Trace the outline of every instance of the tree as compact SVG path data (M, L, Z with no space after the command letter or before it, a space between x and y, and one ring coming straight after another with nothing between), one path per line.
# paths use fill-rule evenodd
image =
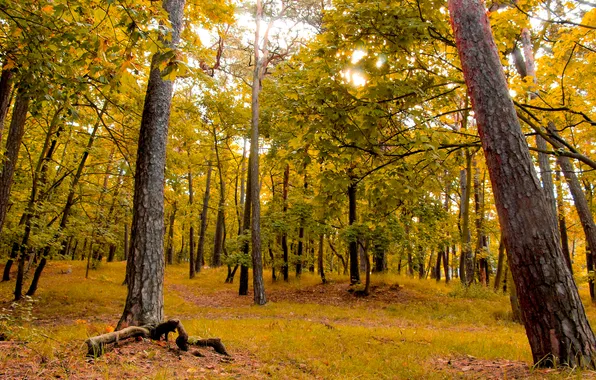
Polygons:
M555 216L539 183L507 86L483 2L476 0L449 0L449 12L464 75L474 110L490 176L507 254L520 301L525 326L535 364L539 366L553 366L559 363L572 366L595 367L596 339L589 324L570 271L565 263L556 226Z
M162 72L160 68L161 54L155 54L152 58L149 78L141 123L137 154L133 208L132 242L127 264L128 293L124 311L118 324L119 328L129 325L157 325L163 320L163 287L164 265L163 244L164 184L165 152L173 86L173 81L162 78ZM168 41L162 41L167 48L174 52L179 42L182 28L185 0L164 0L162 4L169 16L171 31Z

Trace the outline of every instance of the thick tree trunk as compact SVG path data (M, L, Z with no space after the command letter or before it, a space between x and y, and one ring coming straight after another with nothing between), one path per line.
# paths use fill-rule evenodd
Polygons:
M212 168L211 161L208 161L208 165L206 183L205 193L204 193L202 209L200 218L201 222L198 245L197 250L197 261L198 265L196 268L197 273L200 272L201 267L204 259L204 249L207 226L207 221L208 209L210 194L211 180Z
M555 217L538 180L508 89L483 3L478 0L449 0L449 11L464 75L478 124L478 128L489 171L510 267L517 290L524 322L535 364L539 366L553 366L557 363L571 366L594 367L596 340L587 319L574 282L561 251Z
M163 240L164 184L165 159L173 82L162 79L159 67L159 58L157 54L152 57L150 74L142 116L138 147L135 176L135 187L133 205L132 249L127 263L128 293L123 313L118 325L118 329L127 326L158 325L163 319L163 289L164 267ZM185 0L163 0L163 6L168 13L171 24L171 39L165 43L168 47L176 49L181 34Z
M9 205L9 199L20 148L25 129L26 118L28 111L30 98L26 90L18 88L15 103L12 113L12 117L9 129L6 145L6 150L2 167L2 171L0 175L0 234L2 230Z
M350 241L349 246L350 275L350 285L360 283L359 261L358 258L358 244L357 240L353 241ZM351 226L356 223L357 213L356 204L357 200L356 196L357 186L356 182L352 182L348 188L349 212L349 225Z

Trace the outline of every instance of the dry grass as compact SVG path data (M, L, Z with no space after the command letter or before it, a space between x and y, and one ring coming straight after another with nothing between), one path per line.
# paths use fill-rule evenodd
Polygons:
M458 286L389 275L373 276L373 296L358 299L347 292L347 277L330 275L331 284L321 285L317 276L307 273L298 280L272 282L268 272L266 286L270 301L265 307L252 306L252 296L238 297L236 284L224 284L225 269L205 269L193 280L187 279L187 266L168 267L166 271L165 314L171 317L180 317L191 334L205 337L220 336L234 357L231 363L210 352L203 358L177 352L172 346L146 342L141 344L130 343L93 361L85 361L82 343L87 337L108 331L117 321L127 293L123 283L125 263L104 263L84 280L84 262L51 262L44 274L36 299L14 310L9 307L13 283L0 283L0 300L7 311L0 326L14 341L27 343L5 343L0 346L0 377L15 378L56 376L78 378L193 378L197 377L252 378L438 378L469 377L473 378L558 377L561 373L527 372L531 357L528 344L522 327L508 320L508 298L480 288L465 291ZM592 321L596 316L593 305L587 308ZM584 372L573 376L586 377L592 373Z

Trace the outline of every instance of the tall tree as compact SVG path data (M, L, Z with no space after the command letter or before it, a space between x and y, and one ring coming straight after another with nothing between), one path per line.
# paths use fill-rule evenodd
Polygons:
M268 50L267 46L268 42L267 33L265 34L264 49L264 53L262 58L259 46L260 42L260 26L263 14L262 0L257 0L256 17L256 24L254 50L255 65L253 74L251 110L252 110L251 127L250 165L252 209L251 236L252 246L253 280L254 300L255 304L262 305L267 302L264 288L262 255L261 248L260 203L259 157L259 95L261 91L261 82L264 75L265 63L265 59L268 59Z
M507 86L483 1L477 0L449 0L449 12L465 79L472 102L491 180L508 259L520 300L524 323L536 366L553 366L557 363L573 366L593 367L596 348L596 339L587 319L573 279L562 253L554 215L538 180Z
M133 207L132 245L130 254L127 261L128 293L123 313L118 325L119 329L127 325L156 325L163 320L163 288L164 266L163 243L164 185L165 153L167 142L170 108L174 82L163 78L159 67L161 58L159 54L155 54L152 58L149 78L141 122L136 165ZM171 26L168 40L162 41L167 48L174 52L179 42L183 23L185 0L164 0L162 6L168 13Z

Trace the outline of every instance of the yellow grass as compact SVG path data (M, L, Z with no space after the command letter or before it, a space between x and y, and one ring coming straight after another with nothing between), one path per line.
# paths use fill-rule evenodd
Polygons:
M373 276L373 286L399 284L401 296L394 302L325 303L298 303L289 298L260 307L252 305L252 297L236 297L238 274L233 285L224 284L225 269L205 269L193 280L187 279L187 266L173 266L166 269L165 314L170 317L180 317L189 333L205 337L221 337L231 353L241 353L258 363L248 372L255 377L294 378L443 378L453 376L435 365L437 359L459 357L467 355L482 359L515 360L531 363L531 355L523 327L508 320L509 307L508 298L482 289L462 290L455 280L453 285L392 275ZM125 301L126 289L123 285L125 263L103 263L98 270L91 271L89 279L84 279L85 264L81 262L51 262L44 273L32 310L8 311L9 318L0 324L13 338L31 341L40 353L49 357L59 356L63 346L80 345L87 337L107 332L117 321ZM319 278L313 274L305 273L300 280L272 282L267 271L266 289L281 294L318 286ZM13 282L0 283L1 300L7 302L11 297ZM173 372L163 369L155 369L154 378L171 378ZM347 278L331 274L331 280L337 284L347 283ZM594 307L587 308L592 324L596 318ZM238 365L233 362L221 365L232 367ZM29 313L37 319L27 322ZM73 273L62 274L70 266ZM581 289L582 298L586 299L586 291Z

